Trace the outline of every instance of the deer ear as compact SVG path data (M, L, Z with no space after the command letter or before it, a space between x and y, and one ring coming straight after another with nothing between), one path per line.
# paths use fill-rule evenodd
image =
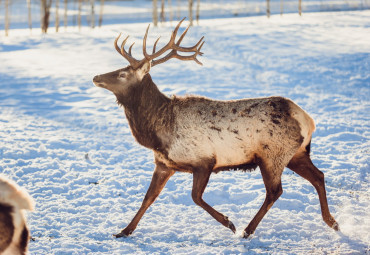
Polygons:
M145 62L139 69L138 68L136 72L139 79L142 80L144 76L148 73L149 73L151 67L151 63L149 61L145 61Z

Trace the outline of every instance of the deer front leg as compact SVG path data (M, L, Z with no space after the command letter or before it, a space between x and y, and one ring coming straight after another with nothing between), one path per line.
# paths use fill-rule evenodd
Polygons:
M228 220L228 217L225 216L214 209L203 200L202 197L203 194L210 177L211 171L204 169L197 169L197 170L193 172L193 179L192 198L194 202L205 210L213 217L219 222L226 227L230 229L235 233L236 229L234 225L231 221Z
M129 236L134 231L145 212L158 196L164 187L168 180L175 172L162 164L157 164L152 178L151 183L146 194L141 206L135 216L126 228L122 230L119 234L114 235L116 238Z

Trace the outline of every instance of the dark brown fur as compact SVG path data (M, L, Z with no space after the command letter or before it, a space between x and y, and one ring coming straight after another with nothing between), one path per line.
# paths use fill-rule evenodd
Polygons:
M153 82L150 75L148 73L143 79L141 83L133 87L129 97L118 94L116 95L118 104L124 106L125 112L127 118L132 132L137 141L144 146L151 149L157 150L163 153L167 152L167 145L163 143L157 134L159 130L171 134L173 129L173 121L172 117L170 99L161 93Z
M0 203L0 254L11 244L14 233L14 229L13 220L11 213L13 212L13 210L12 206Z

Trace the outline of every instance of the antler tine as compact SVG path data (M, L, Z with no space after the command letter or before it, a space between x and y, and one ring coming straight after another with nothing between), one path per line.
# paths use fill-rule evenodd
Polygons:
M154 44L152 54L156 53L155 52L156 46L160 38L161 37L159 37Z
M119 48L117 43L122 33L121 32L115 40L114 43L115 48L120 55L122 55L120 48Z
M130 46L129 51L129 53L128 54L124 48L124 47L129 37L129 36L126 37L121 44L121 47L118 46L118 41L121 35L121 32L118 37L115 39L114 44L116 50L127 60L134 69L136 69L142 64L143 60L140 61L132 57L131 51L134 44L134 43Z
M134 47L135 42L133 43L132 44L129 49L129 55L132 56L132 52L131 52L133 45Z
M145 57L148 61L153 60L153 59L158 57L168 50L172 49L173 45L174 45L176 36L180 26L185 19L184 17L178 24L172 33L171 36L170 40L163 48L156 52L154 52L151 55L147 54L146 49L146 45L147 35L149 30L150 24L149 24L143 39L143 53Z
M204 40L200 45L198 49L196 49L195 53L189 56L182 56L178 54L176 50L173 50L164 57L160 59L156 60L153 60L151 65L152 67L159 64L163 63L172 58L176 58L180 60L186 60L184 61L194 60L197 64L202 65L204 65L196 58L198 54L199 55L203 55L202 51L201 53L200 51L204 43Z
M204 38L204 36L202 36L200 40L195 45L191 47L183 47L178 45L180 44L182 39L184 38L182 36L182 38L180 37L178 41L174 47L172 48L175 50L183 52L193 52L197 51L197 49L199 45L202 41ZM186 32L185 30L184 34ZM202 52L201 56L203 54Z

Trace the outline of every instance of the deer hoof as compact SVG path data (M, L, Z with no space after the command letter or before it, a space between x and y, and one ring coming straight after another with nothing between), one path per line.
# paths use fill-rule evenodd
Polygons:
M234 225L231 221L228 221L228 228L232 230L235 235L236 229Z
M124 237L127 237L132 234L133 231L128 231L122 230L120 233L112 235L115 237L118 238Z
M332 226L332 228L336 231L340 231L339 226L337 222L335 222Z
M245 231L243 231L243 236L242 237L246 239L250 239L252 236L254 232L250 233L248 233Z

